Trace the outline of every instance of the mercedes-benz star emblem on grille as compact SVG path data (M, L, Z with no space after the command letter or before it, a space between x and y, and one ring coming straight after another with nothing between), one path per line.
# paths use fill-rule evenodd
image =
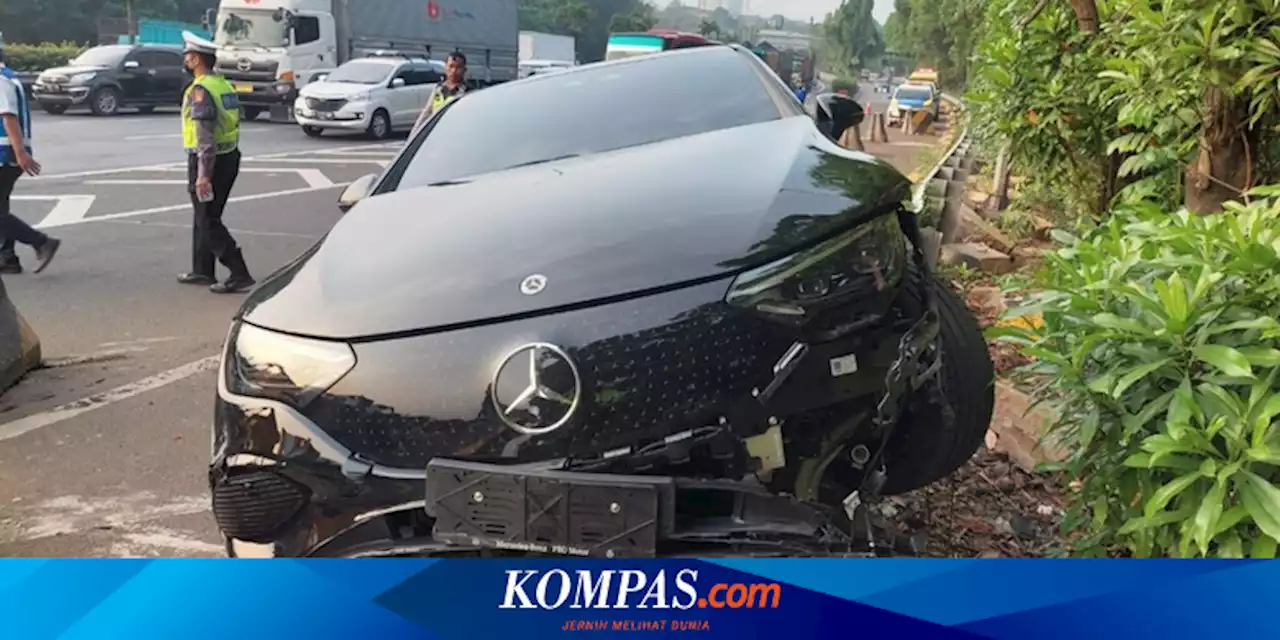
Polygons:
M569 355L559 347L546 343L533 343L521 347L510 353L498 367L491 385L491 397L500 419L514 430L526 435L543 435L556 430L568 423L578 409L582 392L582 383L578 368Z
M545 276L540 274L534 274L525 278L520 285L520 289L523 294L532 296L537 294L544 290L548 281Z
M248 59L240 59L237 63L237 68L239 71L246 72L252 69L252 61Z

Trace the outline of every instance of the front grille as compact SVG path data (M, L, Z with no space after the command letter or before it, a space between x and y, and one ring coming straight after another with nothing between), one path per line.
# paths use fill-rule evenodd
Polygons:
M520 444L520 458L595 457L607 451L658 440L677 433L715 423L730 403L748 396L752 387L772 378L770 368L791 343L791 339L761 320L718 303L706 305L655 327L649 314L659 315L661 309L632 311L645 303L641 300L626 303L630 308L604 308L546 318L562 327L589 326L631 330L567 350L582 372L586 401L573 423L551 434ZM475 459L495 459L517 434L499 420L487 399L478 415L448 419L407 415L368 397L342 397L344 383L353 391L381 389L377 377L357 380L362 370L358 366L338 388L309 405L305 413L341 444L379 464L403 468L423 468L432 457L463 455ZM425 338L422 348L432 372L403 371L405 378L439 380L429 393L445 402L469 398L474 389L462 375L457 381L437 376L435 371L468 371L476 368L475 356L491 346L494 338L482 329L448 333L448 348L433 349L432 337ZM382 355L369 351L367 357L377 361Z
M278 63L274 61L270 62L253 62L246 64L240 60L219 60L216 68L217 72L232 81L249 82L262 82L267 83L274 82L277 78Z
M306 98L306 106L312 110L330 112L336 112L346 105L347 100L343 99L328 99Z
M306 490L300 485L273 471L257 470L233 473L217 484L213 491L213 512L219 527L227 536L248 542L263 543L271 541L294 517L306 505L308 498Z

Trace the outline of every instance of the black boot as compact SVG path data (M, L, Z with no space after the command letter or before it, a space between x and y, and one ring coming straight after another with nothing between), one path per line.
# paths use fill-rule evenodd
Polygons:
M235 249L222 261L232 273L225 282L212 284L209 288L211 292L221 294L239 293L251 289L256 283L250 273L239 249Z
M180 274L176 279L180 284L208 286L217 283L216 277L202 273L190 272Z

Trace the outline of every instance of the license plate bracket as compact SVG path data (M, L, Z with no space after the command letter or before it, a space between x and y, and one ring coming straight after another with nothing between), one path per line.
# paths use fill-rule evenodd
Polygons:
M672 478L567 472L437 459L428 463L426 481L426 510L435 520L433 539L445 543L564 556L616 558L625 557L655 557L657 542L674 530L675 487Z
M252 93L254 89L252 85L248 84L235 84L234 87L235 91L239 93Z

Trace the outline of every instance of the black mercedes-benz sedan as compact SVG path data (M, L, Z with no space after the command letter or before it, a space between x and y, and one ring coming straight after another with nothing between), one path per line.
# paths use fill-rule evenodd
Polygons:
M624 557L842 553L854 544L875 498L920 488L953 472L978 449L993 408L992 367L978 327L951 287L929 273L905 177L883 162L832 141L861 118L862 108L843 96L820 96L812 117L757 55L735 46L716 46L635 57L512 82L469 94L434 114L383 173L351 183L339 201L346 215L319 243L265 281L247 300L230 329L220 369L209 476L215 517L233 556L553 555Z

